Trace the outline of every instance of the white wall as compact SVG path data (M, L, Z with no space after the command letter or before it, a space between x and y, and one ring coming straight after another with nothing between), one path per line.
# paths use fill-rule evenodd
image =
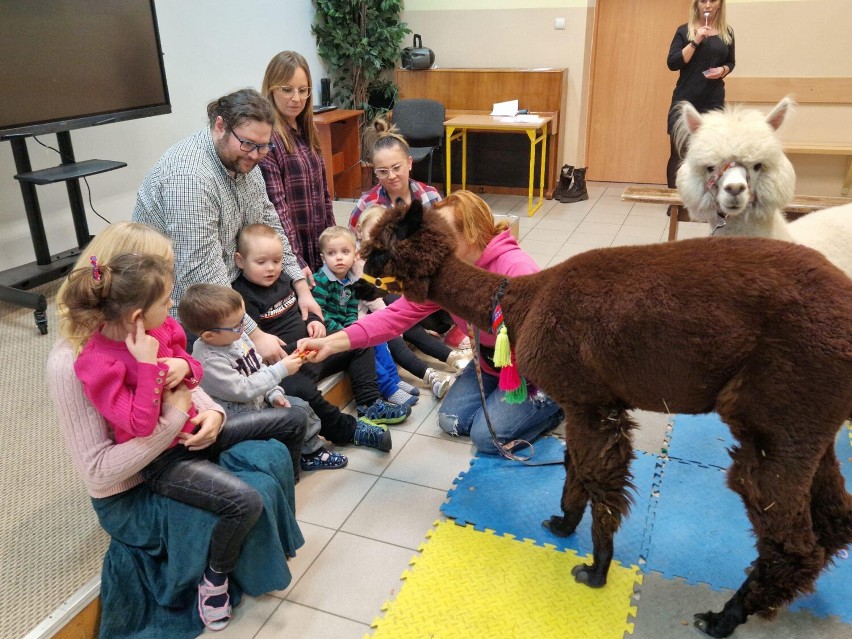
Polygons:
M206 124L206 103L235 89L249 86L259 89L265 67L273 55L282 50L296 50L307 58L315 84L327 74L316 53L316 44L310 29L315 12L313 3L306 0L157 0L156 7L172 107L172 114L71 131L76 160L99 159L124 161L128 167L88 178L95 208L111 222L130 219L137 188L145 174L169 146ZM0 271L35 260L18 182L12 178L15 170L10 143L3 142L0 148ZM64 183L36 187L52 254L74 247L76 242ZM59 165L59 156L28 139L28 148L34 170ZM90 229L95 234L106 225L90 211L86 201ZM39 136L44 143L56 146L55 135ZM85 201L87 197L85 184L80 183Z

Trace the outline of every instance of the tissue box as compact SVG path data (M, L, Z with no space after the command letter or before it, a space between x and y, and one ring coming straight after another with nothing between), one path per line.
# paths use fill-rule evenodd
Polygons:
M519 238L519 218L517 215L505 214L493 214L495 222L499 222L504 221L508 223L509 229L516 240Z

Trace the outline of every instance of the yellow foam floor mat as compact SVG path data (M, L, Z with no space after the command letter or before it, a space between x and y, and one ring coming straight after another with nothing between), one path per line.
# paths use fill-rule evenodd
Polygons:
M490 529L482 532L444 520L438 523L411 562L413 568L403 574L404 584L395 600L382 606L385 616L373 621L373 639L471 639L499 637L503 639L540 639L544 637L618 639L633 631L633 624L628 618L637 615L631 600L635 586L643 580L637 566L627 568L613 561L605 588L591 589L575 582L570 570L576 565L590 561L571 551L560 551L552 546L537 546L530 540L519 541L510 536L497 536Z

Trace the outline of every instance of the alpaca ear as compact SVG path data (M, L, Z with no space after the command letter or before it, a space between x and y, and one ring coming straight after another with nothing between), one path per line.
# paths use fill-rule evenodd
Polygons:
M783 123L787 115L795 104L790 96L785 96L773 109L767 116L766 119L767 123L776 131Z
M681 103L681 119L689 134L694 134L701 125L703 120L703 119L699 112L689 103L685 101Z
M414 199L398 225L396 231L396 236L399 241L409 237L422 227L423 219L423 207L419 200ZM400 202L398 199L397 207L400 207Z

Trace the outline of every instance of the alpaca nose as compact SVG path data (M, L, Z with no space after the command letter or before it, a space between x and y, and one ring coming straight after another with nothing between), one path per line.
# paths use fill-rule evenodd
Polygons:
M746 189L746 185L742 183L732 183L724 186L724 191L733 196L737 196L742 193Z

